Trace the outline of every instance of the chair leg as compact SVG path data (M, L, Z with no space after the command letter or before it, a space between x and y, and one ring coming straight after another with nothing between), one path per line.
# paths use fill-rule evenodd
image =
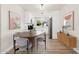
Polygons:
M45 51L46 49L46 40L43 40L45 44Z
M45 51L46 49L46 33L44 34L45 36Z
M27 53L28 55L29 52L28 47L27 49L26 47Z
M46 49L46 39L45 41L45 51Z
M37 41L37 52L38 50L38 39Z
M33 52L33 48L31 48L31 54Z
M29 41L27 39L27 49L26 47L27 51L27 55L29 52Z
M14 40L14 45L13 43L14 47L14 54L16 54L16 48L15 43L16 45L16 40Z

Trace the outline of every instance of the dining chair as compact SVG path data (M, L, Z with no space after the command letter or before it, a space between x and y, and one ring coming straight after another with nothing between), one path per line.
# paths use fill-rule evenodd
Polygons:
M32 53L32 44L29 40L25 38L15 37L15 50L14 48L15 54L17 50L23 51L25 48L27 51L28 54L29 52L30 48ZM17 46L18 46L18 47L17 48Z
M46 33L44 33L44 34L39 36L35 39L37 39L37 50L38 50L39 43L38 45L39 42L44 42L45 48L46 51Z

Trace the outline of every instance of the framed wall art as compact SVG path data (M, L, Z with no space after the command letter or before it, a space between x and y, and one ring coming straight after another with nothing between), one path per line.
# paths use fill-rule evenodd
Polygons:
M73 11L66 13L64 16L64 28L70 30L74 30L74 11Z
M20 27L21 22L21 18L20 18L19 14L16 13L12 11L9 11L9 30L19 29Z

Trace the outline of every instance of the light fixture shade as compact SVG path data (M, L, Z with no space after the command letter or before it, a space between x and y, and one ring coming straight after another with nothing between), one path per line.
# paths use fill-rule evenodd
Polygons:
M40 14L43 15L44 13L44 4L41 4L40 7Z
M41 4L40 6L40 10L44 10L44 4Z

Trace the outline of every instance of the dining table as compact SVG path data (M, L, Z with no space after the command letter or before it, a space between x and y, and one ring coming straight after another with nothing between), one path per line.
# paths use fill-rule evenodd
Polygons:
M32 48L35 47L35 42L36 44L35 38L39 36L44 34L46 37L46 32L44 31L32 31L34 32L30 31L24 31L22 32L18 32L14 33L13 38L13 42L14 52L15 55L16 51L16 42L15 37L26 38L32 43Z

